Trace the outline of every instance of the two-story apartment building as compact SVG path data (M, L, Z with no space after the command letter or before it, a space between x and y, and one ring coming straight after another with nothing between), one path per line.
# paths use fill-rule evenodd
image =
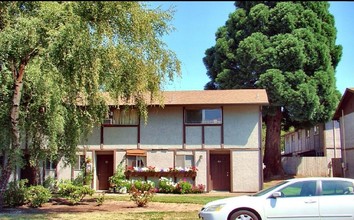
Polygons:
M341 157L341 144L339 124L337 121L329 121L325 123L321 123L309 128L299 129L284 135L284 149L282 153L282 161L283 167L286 173L294 175L298 175L311 176L315 175L326 176L341 176L341 167L340 163Z
M343 176L347 177L354 178L354 88L347 88L344 93L334 115L332 120L338 120L340 124L341 142L342 157L343 169Z
M252 89L248 90L218 90L196 91L163 91L164 107L160 107L158 102L150 101L148 108L148 118L145 124L134 107L134 103L119 105L113 101L108 101L110 111L104 123L94 128L92 135L79 146L80 151L78 165L72 168L64 167L59 163L56 167L56 174L59 179L67 179L77 175L80 162L85 158L91 158L91 168L94 173L93 188L97 190L108 190L108 178L113 175L118 165L122 164L127 167L146 167L150 166L160 168L189 167L194 166L198 168L197 175L192 180L195 185L201 184L205 185L207 191L218 190L237 192L252 192L260 190L263 186L262 171L262 153L261 148L262 106L268 104L267 91L260 89ZM53 175L54 170L46 169L46 175Z

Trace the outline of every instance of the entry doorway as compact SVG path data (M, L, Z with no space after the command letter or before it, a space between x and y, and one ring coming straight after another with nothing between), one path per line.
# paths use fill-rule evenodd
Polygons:
M106 155L99 155L101 154L97 155L96 171L97 183L97 187L95 187L99 190L108 190L110 185L109 182L109 177L113 176L113 168L114 170L113 163L113 156L112 154Z
M210 156L210 183L211 189L209 190L226 191L230 191L230 179L231 181L230 174L230 156L229 152L227 153L217 153L215 154L211 153Z

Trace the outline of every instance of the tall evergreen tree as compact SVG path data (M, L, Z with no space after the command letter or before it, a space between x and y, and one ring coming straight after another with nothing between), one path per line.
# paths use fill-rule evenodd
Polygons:
M281 165L280 138L280 129L288 129L291 125L297 128L311 126L317 123L326 121L330 119L337 105L340 95L336 88L335 69L341 57L342 47L336 44L336 31L334 17L329 12L329 2L311 2L252 1L235 1L236 10L229 17L224 26L220 27L216 33L216 44L205 51L206 55L203 59L210 81L206 84L205 89L239 89L262 88L267 89L270 105L263 108L263 114L266 127L266 138L264 160L265 167L264 174L265 178L284 174Z
M110 92L112 98L136 98L141 115L146 118L147 110L143 97L148 91L156 97L164 82L173 79L180 71L180 64L173 52L167 49L162 39L163 35L167 34L172 30L169 22L172 18L172 11L163 11L159 9L149 9L139 2L79 2L72 1L62 2L9 1L0 3L0 120L2 127L0 131L0 155L3 159L0 165L0 208L2 207L3 197L11 173L22 164L23 147L30 153L30 164L35 167L46 157L64 157L66 162L73 163L80 138L85 137L96 123L100 123L108 110L101 95L102 91Z

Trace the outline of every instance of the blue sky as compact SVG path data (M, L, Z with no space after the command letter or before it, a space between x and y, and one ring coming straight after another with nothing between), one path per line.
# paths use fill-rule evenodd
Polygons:
M229 14L235 10L234 1L162 1L158 2L144 2L154 7L161 6L162 9L167 9L174 5L175 13L170 25L175 26L176 30L165 36L164 40L170 50L175 52L181 63L182 76L165 86L164 90L172 91L179 90L203 90L205 85L209 80L206 74L206 69L202 60L205 55L205 50L215 45L215 34L218 28L224 25L227 19ZM340 2L330 2L330 13L334 15L337 32L337 44L343 45L343 52L341 60L336 70L337 89L343 94L346 88L354 88L354 2Z

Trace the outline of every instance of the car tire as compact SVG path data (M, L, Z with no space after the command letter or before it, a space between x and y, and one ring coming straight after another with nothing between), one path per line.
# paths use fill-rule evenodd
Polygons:
M250 211L246 210L239 210L232 214L228 220L259 220L259 217L258 219L257 215Z

